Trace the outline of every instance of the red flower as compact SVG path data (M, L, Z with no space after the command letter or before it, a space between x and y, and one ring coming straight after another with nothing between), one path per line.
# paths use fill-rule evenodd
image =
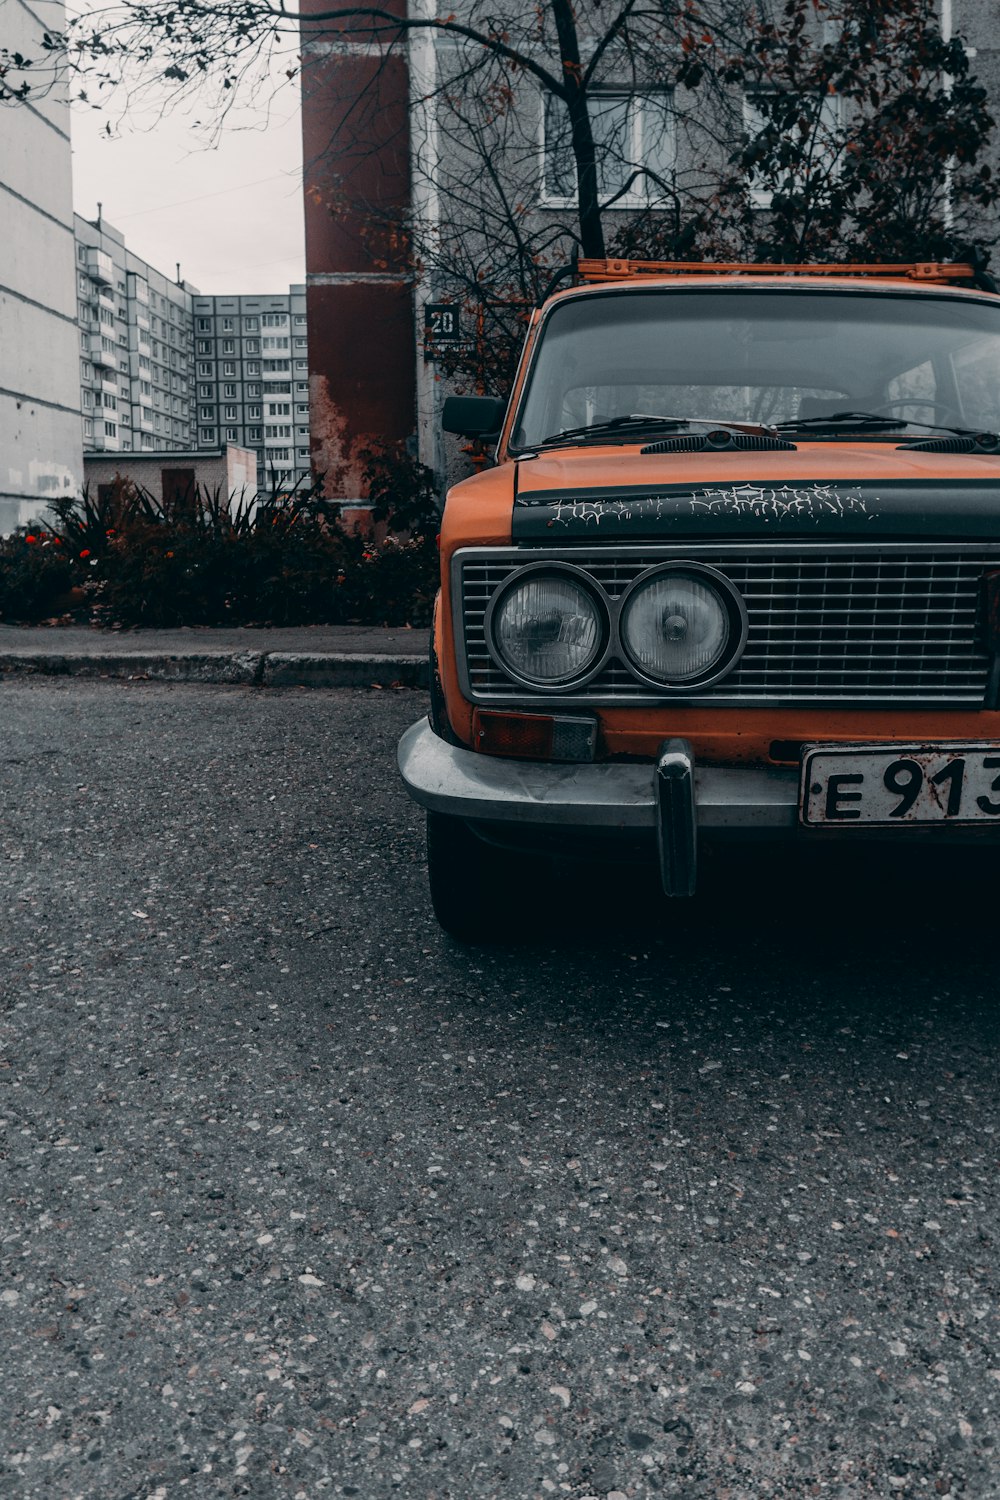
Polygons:
M37 537L33 534L28 534L25 538L26 543L34 543L37 541Z
M83 549L79 555L81 559L86 559L91 555L89 549Z

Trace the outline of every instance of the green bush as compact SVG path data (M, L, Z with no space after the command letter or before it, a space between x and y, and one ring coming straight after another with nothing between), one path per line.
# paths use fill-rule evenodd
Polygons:
M51 618L64 612L74 604L73 589L81 571L59 538L49 532L40 529L23 531L0 540L0 620L5 622L30 623Z
M197 491L177 504L161 509L150 496L121 480L95 500L90 494L57 503L57 519L47 531L22 532L0 544L0 618L26 622L51 618L69 609L99 625L123 627L338 624L421 625L430 622L438 570L428 472L408 460L382 456L372 460L372 489L378 523L375 536L365 537L343 528L337 508L313 489L252 502Z

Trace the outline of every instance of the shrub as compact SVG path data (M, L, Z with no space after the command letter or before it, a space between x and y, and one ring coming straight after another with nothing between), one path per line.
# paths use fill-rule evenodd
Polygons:
M51 529L17 535L0 544L0 618L27 622L49 618L75 605L78 613L101 625L135 627L334 624L417 625L429 623L437 584L436 519L428 473L405 458L372 456L372 484L381 521L374 538L347 531L339 521L338 507L323 499L316 485L287 494L247 500L199 490L162 509L148 494L121 479L109 490L59 502Z
M73 560L59 538L49 532L39 529L23 531L0 540L0 621L20 623L33 623L56 616L72 606L76 572Z

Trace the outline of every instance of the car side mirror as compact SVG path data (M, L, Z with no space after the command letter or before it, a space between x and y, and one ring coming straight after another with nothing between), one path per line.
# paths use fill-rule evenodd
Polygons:
M506 402L499 398L475 396L450 396L445 399L442 412L442 426L445 431L471 438L484 437L500 433L506 409Z

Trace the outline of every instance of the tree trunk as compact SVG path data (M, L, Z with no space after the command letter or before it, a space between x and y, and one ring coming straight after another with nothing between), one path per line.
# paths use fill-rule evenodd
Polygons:
M583 73L575 18L570 0L551 0L552 12L557 29L570 125L572 146L576 167L578 194L578 213L581 250L586 257L605 258L606 252L598 188L597 156L589 110L589 97L583 85Z

